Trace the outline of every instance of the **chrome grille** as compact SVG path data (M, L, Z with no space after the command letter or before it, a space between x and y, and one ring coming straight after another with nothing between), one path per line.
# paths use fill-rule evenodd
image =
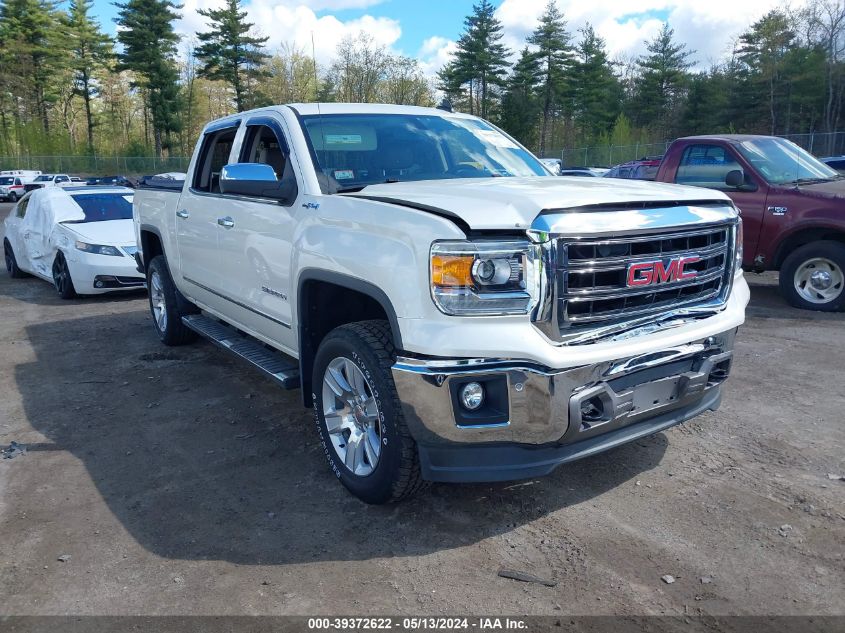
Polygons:
M652 233L619 237L581 239L559 238L557 245L558 271L556 275L558 306L557 315L561 335L575 334L583 329L654 316L683 307L724 302L729 288L732 271L734 231L733 224L723 224L679 232ZM679 256L699 257L698 261L687 264L685 270L697 272L693 278L639 287L628 287L628 266L638 263L663 262Z

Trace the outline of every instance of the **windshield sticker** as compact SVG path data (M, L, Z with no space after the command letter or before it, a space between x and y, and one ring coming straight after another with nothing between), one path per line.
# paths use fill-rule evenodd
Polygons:
M325 137L326 144L333 145L348 145L353 144L355 145L363 143L362 135L358 134L327 134Z
M475 134L496 147L510 149L517 149L518 147L515 143L502 134L494 130L475 130Z
M333 173L335 180L345 180L354 179L354 170L335 170Z

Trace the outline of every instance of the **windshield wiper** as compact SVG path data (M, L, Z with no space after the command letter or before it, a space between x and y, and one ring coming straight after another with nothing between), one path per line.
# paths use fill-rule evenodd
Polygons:
M799 185L804 184L809 184L827 182L831 182L842 179L844 176L834 176L832 177L824 178L820 177L810 178L800 178L789 182L791 184Z
M374 183L369 183L358 185L344 187L340 187L335 190L335 193L345 193L358 192L368 186L375 184L389 184L402 182L395 178L388 178L383 181Z

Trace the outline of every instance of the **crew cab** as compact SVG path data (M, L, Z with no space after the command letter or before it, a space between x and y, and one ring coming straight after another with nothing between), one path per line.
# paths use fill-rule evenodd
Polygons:
M656 181L697 186L724 191L741 211L744 227L744 267L757 273L769 270L780 271L779 283L782 294L791 305L809 310L838 311L845 309L845 178L792 142L778 137L745 135L683 137L671 145L660 166Z
M664 430L719 405L731 366L735 333L743 321L749 294L741 269L741 224L735 205L721 192L644 182L554 177L528 150L491 124L472 116L427 108L365 104L293 104L244 112L209 123L202 132L183 182L173 177L146 179L133 198L139 269L147 275L152 322L163 344L179 346L201 335L262 370L284 388L301 388L303 404L313 410L317 434L332 472L352 493L372 504L405 498L430 482L502 481L546 475L560 465Z

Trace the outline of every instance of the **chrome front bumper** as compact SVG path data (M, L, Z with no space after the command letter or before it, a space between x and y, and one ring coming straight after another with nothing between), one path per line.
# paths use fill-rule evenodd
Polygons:
M730 372L735 329L706 339L640 356L562 370L534 366L530 363L499 360L458 360L398 358L392 370L408 427L420 447L421 453L445 449L459 456L462 449L508 444L528 449L536 448L575 447L589 444L591 454L612 446L602 446L600 437L614 437L613 446L624 436L629 441L645 434L636 430L654 427L653 433L719 405L720 387ZM502 418L493 423L459 424L460 413L453 383L502 376L506 379L499 382L507 392L507 404ZM475 477L451 478L446 480L482 480L514 478L485 476L481 479Z

